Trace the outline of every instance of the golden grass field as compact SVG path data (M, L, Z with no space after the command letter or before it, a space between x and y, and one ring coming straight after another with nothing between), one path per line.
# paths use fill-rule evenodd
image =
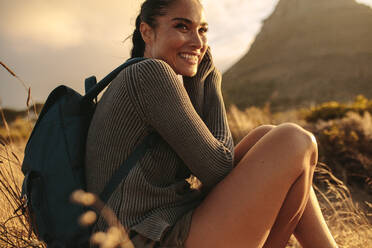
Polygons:
M360 202L354 201L349 189L342 181L333 175L331 170L325 163L319 162L315 172L313 186L315 190L327 223L339 247L351 248L352 247L372 247L372 225L371 221L372 213L372 205L370 194L363 200L364 206L362 209ZM306 122L303 117L304 110L282 112L274 114L270 112L269 105L262 109L254 107L248 108L242 111L233 106L229 110L228 115L229 125L232 131L235 141L240 140L244 135L257 126L264 124L272 124L276 125L285 122L294 122L312 131L319 127L317 125L326 125L324 121L316 125L312 125ZM372 130L372 124L368 118L359 120L361 124L368 130ZM301 247L292 236L287 247ZM349 121L346 118L344 122ZM316 135L318 133L312 132Z
M24 133L30 132L32 125L30 121L18 119L12 123L2 128L0 134L0 204L0 247L43 247L43 243L38 243L34 234L30 232L29 226L26 220L20 213L22 212L14 213L20 204L19 195L23 175L20 169L23 157L23 151L26 141ZM353 201L351 193L344 183L333 175L327 165L323 163L319 163L315 176L314 182L314 186L324 214L331 231L340 247L350 248L355 247L372 247L372 225L368 220L371 216L372 203L367 198L364 202L370 209L362 209L359 204ZM244 111L241 111L233 107L228 111L228 119L235 141L240 140L244 135L257 126L266 123L276 124L289 121L297 123L306 127L306 122L298 117L298 113L293 111L285 113L276 114L272 114L266 109L251 108ZM286 247L301 247L292 236L292 238Z
M372 100L367 100L362 96L358 96L353 104L346 105L333 102L324 104L310 110L303 109L276 113L271 113L269 104L262 108L250 107L243 111L233 106L228 110L228 121L236 144L252 129L263 124L272 124L277 125L284 122L294 122L314 133L317 139L320 150L319 162L315 173L313 185L327 223L334 237L340 248L352 248L357 247L372 248L372 157L370 150L372 146ZM43 243L39 242L30 228L29 223L23 212L18 210L21 203L20 196L23 177L21 169L25 144L33 126L32 111L36 113L37 109L30 94L30 88L12 71L4 63L0 64L22 83L28 93L27 106L32 103L34 107L29 108L27 117L17 118L9 124L0 106L0 114L1 118L0 129L0 247L46 247ZM108 209L104 214L111 227L106 233L99 233L92 236L102 248L114 247L133 248L132 244L127 242L127 236L112 212ZM94 196L85 194L85 201L81 204L101 204ZM286 247L301 247L293 236ZM344 182L359 182L358 187L353 187L353 194ZM90 222L95 218L88 214L82 218L84 224ZM199 181L195 178L190 178L193 187L198 187ZM332 170L342 176L342 180L336 177Z

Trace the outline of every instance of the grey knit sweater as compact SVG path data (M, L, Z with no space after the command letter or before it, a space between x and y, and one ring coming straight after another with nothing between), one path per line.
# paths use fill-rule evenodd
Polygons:
M153 149L148 151L130 172L126 180L120 184L110 198L107 205L114 210L124 227L135 231L155 241L159 241L165 231L187 212L199 205L207 192L232 170L234 149L232 138L227 122L225 109L221 93L221 75L213 65L209 50L201 63L196 77L184 77L183 83L166 62L154 59L148 59L124 69L114 80L103 95L97 106L88 134L86 156L86 175L88 191L99 194L111 177L114 172L148 133L154 129L161 135L162 141ZM190 185L186 180L192 173L201 181L203 186L200 190L190 189ZM95 230L104 230L107 226L100 218L95 226Z

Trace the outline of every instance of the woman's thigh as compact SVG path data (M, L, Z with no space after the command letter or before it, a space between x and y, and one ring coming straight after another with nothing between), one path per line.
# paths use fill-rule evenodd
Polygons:
M189 248L206 247L260 247L265 241L273 224L288 191L293 183L302 173L304 169L303 161L313 160L313 154L309 150L313 147L311 135L298 126L291 124L283 124L269 131L252 146L232 171L218 184L214 188L194 212L188 238L185 243L185 247Z
M238 164L241 159L248 151L259 140L266 134L274 128L277 126L271 125L262 125L258 127L249 132L235 147L234 152L234 165Z

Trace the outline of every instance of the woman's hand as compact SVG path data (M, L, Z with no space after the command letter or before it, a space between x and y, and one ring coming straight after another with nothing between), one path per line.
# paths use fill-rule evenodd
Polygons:
M213 69L214 67L211 51L210 47L208 46L207 50L200 64L198 65L198 69L196 75L192 77L183 76L183 79L185 83L191 81L196 81L203 82Z
M202 117L202 113L204 97L204 91L205 81L211 73L215 67L214 66L210 49L210 47L208 47L206 52L201 62L198 66L198 69L196 75L192 77L183 76L184 87L187 91L191 101L195 109L201 118Z

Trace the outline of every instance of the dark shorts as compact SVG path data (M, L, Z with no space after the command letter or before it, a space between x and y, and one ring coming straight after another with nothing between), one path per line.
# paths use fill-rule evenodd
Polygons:
M137 233L132 231L130 234L131 240L135 248L183 248L189 232L191 224L192 216L194 209L188 212L176 222L176 224L166 231L161 241L156 242Z

